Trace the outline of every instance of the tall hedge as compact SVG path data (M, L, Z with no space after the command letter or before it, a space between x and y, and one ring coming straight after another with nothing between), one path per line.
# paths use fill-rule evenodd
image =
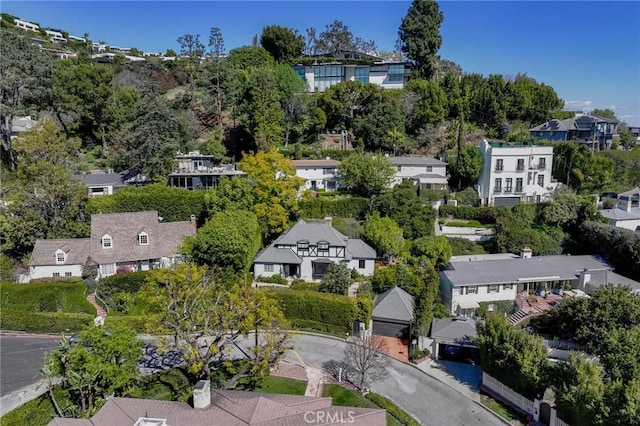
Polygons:
M90 214L107 213L117 213L143 211L158 211L161 217L168 222L189 220L191 215L195 215L200 219L204 218L205 212L204 196L207 191L192 191L176 188L172 188L162 184L154 184L140 187L129 187L118 190L112 195L90 198L87 205L87 209Z
M351 298L344 296L312 291L304 291L285 289L281 290L269 289L262 290L269 292L269 296L277 300L286 318L291 321L294 325L298 324L307 327L313 328L314 323L328 325L327 330L321 331L332 331L338 329L344 333L351 332L355 320L359 320L368 325L372 315L373 305L372 300L361 298Z
M444 218L448 217L452 217L456 219L471 220L476 220L485 224L495 223L497 218L506 207L481 207L455 206L444 205L439 208L439 215Z
M342 197L338 198L318 197L299 201L299 205L302 217L310 219L319 219L328 216L363 219L368 211L370 204L370 199L359 197Z

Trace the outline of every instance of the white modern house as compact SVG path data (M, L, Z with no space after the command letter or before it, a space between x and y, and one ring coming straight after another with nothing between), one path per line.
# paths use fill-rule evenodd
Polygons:
M293 160L292 162L296 170L296 175L304 180L304 188L313 191L323 190L328 191L333 191L339 188L339 182L337 174L337 167L341 162L327 158L323 160Z
M553 146L538 146L530 143L514 142L490 142L485 140L478 146L483 160L483 168L477 186L480 199L483 205L494 206L512 206L521 202L539 202L548 201L557 184L552 178Z
M440 292L444 302L451 314L467 317L475 316L475 311L481 302L489 302L489 311L493 310L491 302L504 301L515 301L518 294L532 290L570 287L587 293L604 284L609 283L616 285L627 285L640 290L640 283L634 281L613 272L613 268L603 259L597 256L586 255L574 256L565 255L545 256L531 256L531 250L525 246L519 256L514 254L498 254L470 255L453 257L448 268L440 273Z
M350 269L354 269L362 275L373 275L376 256L376 251L362 240L349 238L333 228L331 218L327 217L321 222L306 222L301 220L258 254L254 260L254 277L280 275L284 277L292 277L301 278L308 281L319 281L326 273L329 265L340 262L344 263Z
M394 186L407 180L411 180L422 189L444 189L448 186L447 169L446 171L447 163L434 158L428 157L409 156L405 157L391 157L390 159L395 167L395 173L390 186Z
M609 224L613 226L630 230L640 232L640 187L639 187L632 190L618 194L617 206L612 209L604 209L599 211L600 214L608 220Z
M206 155L202 154L198 151L193 151L185 154L179 152L174 159L174 163L172 172L169 176L169 185L172 187L193 190L216 188L221 178L226 177L230 178L236 176L246 176L246 173L236 169L235 164L218 164L212 155Z
M359 81L363 83L372 83L382 88L393 89L401 89L408 80L411 73L410 64L402 61L386 61L382 58L372 55L359 52L342 51L337 53L328 63L325 58L318 57L311 65L298 64L292 68L307 84L307 89L311 92L322 92L328 88L341 82L354 81Z
M90 259L98 265L98 278L102 278L118 273L146 270L171 266L182 257L179 252L183 239L196 234L196 220L194 215L189 221L175 222L162 222L157 211L91 215L91 236L87 238L48 240L36 240L29 264L29 280L56 277L82 277L82 268Z
M67 39L65 38L60 30L50 29L45 29L46 34L50 37L50 40L56 43L66 43Z
M14 21L14 25L18 28L28 31L37 32L39 32L39 25L30 22L25 20L19 19L15 19Z

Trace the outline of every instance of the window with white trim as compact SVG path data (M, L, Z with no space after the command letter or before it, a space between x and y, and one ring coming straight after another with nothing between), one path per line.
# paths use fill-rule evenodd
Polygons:
M115 274L115 264L113 264L109 263L111 264L106 264L100 265L101 276L102 275L110 275Z
M143 232L141 232L138 237L139 243L141 245L148 245L149 243L149 238L147 233Z
M495 293L499 292L499 285L497 284L495 285L489 285L488 288L488 293Z
M317 242L318 256L329 256L329 243L324 241Z
M57 250L55 254L56 262L57 264L61 264L65 262L66 258L65 252L61 250Z
M503 290L509 290L513 289L513 284L511 283L507 283L509 284L503 284Z
M274 265L272 264L265 264L264 267L264 271L267 272L274 272Z
M477 287L473 286L471 286L466 288L466 294L477 294Z
M358 264L359 269L365 269L366 263L367 262L363 259L359 259L359 266Z
M107 234L105 234L102 238L102 246L104 249L111 248L113 247L112 240L111 236L110 236Z
M60 273L58 272L54 272L53 275L53 277L60 277Z
M65 277L70 277L72 276L72 272L65 272Z

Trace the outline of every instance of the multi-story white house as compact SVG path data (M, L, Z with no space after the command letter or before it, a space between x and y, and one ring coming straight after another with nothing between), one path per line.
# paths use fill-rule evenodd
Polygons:
M221 177L246 176L246 173L236 169L235 164L217 164L213 155L206 155L202 154L198 151L194 151L187 154L178 153L174 160L173 172L169 176L169 186L177 188L181 188L190 190L216 188Z
M564 255L548 256L531 256L531 250L525 247L519 256L514 254L498 254L458 256L451 259L449 268L440 273L440 291L445 304L452 315L474 316L480 302L515 301L518 294L539 289L557 289L570 287L587 293L604 284L627 285L640 291L640 283L634 281L613 272L611 266L600 257L587 255L573 256Z
M322 160L293 160L292 162L296 170L296 175L304 180L304 188L309 190L316 191L320 190L333 191L339 188L340 186L337 174L337 168L340 163L339 161L328 159Z
M86 42L87 40L86 38L82 37L75 36L73 35L69 35L68 38L70 40L80 42Z
M92 51L96 53L99 53L106 52L107 46L105 43L94 43L96 42L92 43Z
M40 27L38 25L25 20L19 19L15 19L14 21L14 25L18 28L29 31L35 32L39 32Z
M196 220L194 215L189 221L173 222L161 222L157 211L91 215L91 236L87 238L49 240L36 240L29 264L29 279L57 277L76 277L82 275L82 269L90 257L98 266L98 279L122 272L129 272L167 267L180 258L179 248L185 237L196 234Z
M328 88L341 82L354 81L359 81L363 83L371 83L383 88L394 89L403 88L411 73L410 64L406 62L396 61L386 61L379 57L363 53L342 51L338 53L332 62L323 62L321 58L310 65L297 64L292 68L307 84L307 89L311 92L322 92ZM369 63L363 62L363 60L371 62Z
M46 34L50 37L50 40L56 43L66 43L67 39L65 38L60 30L50 29L45 29Z
M529 143L489 142L485 139L479 146L480 153L483 159L483 168L479 178L477 187L480 199L483 205L496 206L512 206L520 202L540 202L549 200L551 194L558 184L552 178L553 148L549 146L539 146Z
M446 163L437 159L428 157L392 157L391 160L396 168L394 176L390 186L394 186L407 180L411 180L422 189L445 189L448 183L446 167Z
M254 260L254 277L278 275L285 277L297 277L308 281L321 280L326 273L329 265L340 262L346 264L349 269L354 269L362 275L373 275L376 251L362 240L349 238L336 230L332 225L332 219L328 217L321 222L306 222L301 220L278 238L269 246L258 254Z
M628 229L633 231L640 232L640 187L618 194L617 206L612 209L608 209L600 210L599 213L608 220L609 224L616 227Z

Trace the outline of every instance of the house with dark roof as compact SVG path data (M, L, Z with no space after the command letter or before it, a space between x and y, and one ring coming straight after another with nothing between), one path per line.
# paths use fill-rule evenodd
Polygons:
M390 185L394 186L407 180L411 180L422 189L445 189L448 184L447 171L446 169L447 163L434 158L428 157L408 156L406 157L391 157L390 159L396 168L395 173Z
M29 262L29 279L49 277L69 277L82 275L82 267L89 257L99 265L98 279L120 272L131 272L171 266L180 258L179 248L185 238L196 233L196 220L194 215L189 221L173 222L161 222L157 211L91 215L91 236L87 238L56 240L37 240Z
M381 336L396 337L402 339L408 339L410 335L410 325L414 317L414 297L399 287L395 286L394 287L376 296L374 300L374 307L372 315L372 321L373 325L372 334Z
M440 273L440 291L443 301L452 315L471 317L475 316L475 312L481 302L488 303L488 311L495 310L495 305L491 302L506 301L515 301L519 294L528 294L529 291L541 289L560 289L569 287L587 293L605 283L611 283L615 285L629 285L640 290L640 283L614 273L611 265L599 256L585 255L572 256L568 255L532 256L531 250L525 246L519 256L483 255L478 258L474 255L460 256L450 260L448 268Z
M150 183L150 181L147 177L127 171L115 173L111 169L106 172L99 170L93 170L88 173L76 175L76 178L86 185L88 189L88 196L91 197L106 195L111 195L117 190L127 186L142 185Z
M219 425L232 426L257 425L264 426L313 424L322 425L348 424L358 426L386 426L386 410L368 408L333 406L331 397L317 397L210 389L210 381L199 381L193 393L193 406L183 402L114 397L109 399L95 415L89 419L54 418L48 426L173 426L184 425L215 426Z
M246 173L237 169L235 164L218 164L213 155L206 155L202 154L198 151L194 151L187 154L178 153L174 160L173 170L169 176L169 185L172 187L193 190L216 188L221 178L226 177L230 178L236 176L246 176Z
M442 355L455 355L457 359L461 354L464 359L477 357L477 346L473 343L473 339L477 337L476 322L473 318L455 317L453 318L434 318L432 322L431 331L431 337L433 340L431 351L432 355L437 359Z
M362 275L373 275L376 256L375 250L362 240L349 238L338 231L333 227L331 217L327 217L321 222L306 222L301 220L258 254L253 261L254 277L280 275L284 277L295 277L310 281L315 280L321 280L326 273L329 265L340 262L345 263L349 269L354 269Z
M617 133L618 120L598 116L591 114L577 114L572 118L562 120L554 119L548 121L530 129L530 135L537 140L572 141L587 144L591 146L596 144L601 148L610 148L613 138Z

